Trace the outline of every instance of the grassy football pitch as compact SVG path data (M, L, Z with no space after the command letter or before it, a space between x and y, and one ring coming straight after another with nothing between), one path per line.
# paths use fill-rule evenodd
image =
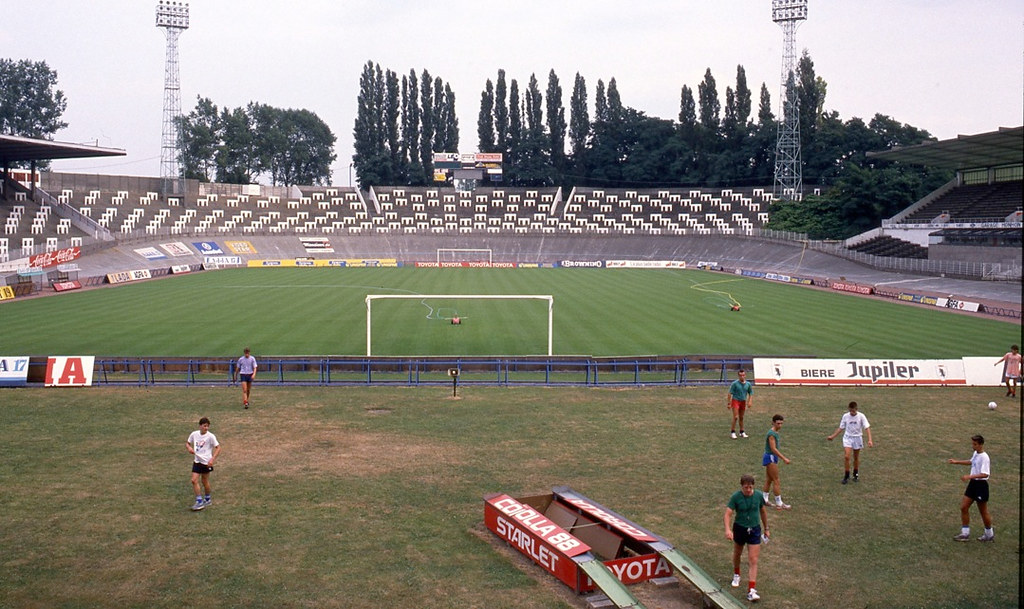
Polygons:
M366 295L484 294L553 295L553 351L555 355L627 356L696 354L884 358L942 358L1003 353L1020 335L1020 324L717 273L692 270L343 268L339 269L241 269L199 273L134 284L0 304L0 333L6 353L184 357L237 357L245 344L257 355L366 355ZM499 300L410 299L373 301L373 355L534 355L547 353L547 303L543 301ZM462 317L461 326L451 326L449 318ZM739 312L729 311L733 302L742 305Z
M576 603L554 579L495 550L481 521L484 493L535 494L566 484L669 539L726 586L730 577L730 542L723 537L722 510L743 472L764 479L759 459L772 413L786 415L782 449L794 462L782 468L783 494L794 510L769 514L774 537L763 553L758 584L764 607L1017 607L1020 593L1020 416L997 388L760 388L748 420L749 440L729 440L724 387L627 389L463 387L457 400L444 388L255 386L253 409L242 411L237 387L32 389L0 390L0 427L5 433L4 459L0 460L0 607L393 607L568 608ZM1020 324L701 271L524 269L240 269L0 304L4 354L93 354L103 356L236 357L244 344L261 355L364 355L367 294L553 294L555 355L711 354L934 358L1000 354L1020 337ZM545 350L546 303L511 301L422 301L415 299L373 308L375 354L537 354ZM969 458L974 433L984 434L993 464L991 511L998 536L995 544L955 543L965 468L945 461ZM205 414L225 448L214 475L214 505L192 514L186 438ZM860 402L872 425L876 447L864 450L860 483L841 486L842 442L825 442L851 398ZM971 514L975 538L981 524L975 508ZM465 320L459 328L446 321L456 313Z
M748 420L748 440L730 440L723 388L578 389L574 388L471 388L455 400L444 389L255 387L253 408L241 410L236 388L97 388L73 390L18 389L0 392L5 457L0 462L0 607L286 607L570 608L578 605L564 587L539 569L496 550L482 524L483 494L537 495L564 483L669 539L727 588L731 573L730 546L723 529L723 506L745 471L764 481L760 458L770 417L775 411L786 415L781 447L793 463L782 467L783 494L792 511L768 513L774 539L762 552L758 586L764 607L1010 608L1019 605L1020 449L1018 408L993 388L758 389ZM993 466L991 507L996 543L955 543L965 468L945 461L971 457L970 435L983 433ZM185 438L208 415L224 448L212 477L214 503L204 511L193 512ZM841 486L842 442L826 442L850 399L858 400L871 423L876 447L863 450L860 483ZM981 533L978 513L972 509L973 538ZM994 412L984 406L992 398L1001 404Z

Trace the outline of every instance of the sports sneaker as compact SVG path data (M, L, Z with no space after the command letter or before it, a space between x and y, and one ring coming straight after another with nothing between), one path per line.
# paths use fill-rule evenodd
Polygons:
M961 533L953 537L953 540L961 542L966 542L970 540L970 535L965 533Z
M740 586L740 575L738 574L734 574L731 582L731 586L735 588Z
M849 477L844 477L842 480L842 484L844 485L848 484L849 480Z
M212 498L206 498L205 500L204 498L203 505L204 507L208 506L212 504Z
M751 588L748 592L747 596L747 600L751 602L755 602L761 599L755 588Z
M244 403L244 409L248 409L249 407L249 403L250 402L246 401Z
M776 503L775 505L776 509L781 510L787 510L791 509L791 505L783 503Z
M859 474L854 474L853 477L853 481L856 482L854 483L859 482Z
M978 541L987 542L993 542L994 540L994 534L983 534L982 536L978 537Z
M747 438L749 437L748 434L745 433L745 431L741 431L739 435L743 438Z
M202 499L197 499L195 503L190 510L194 511L198 511L204 509L206 505Z
M732 431L730 435L731 439L737 439L737 435L736 432Z

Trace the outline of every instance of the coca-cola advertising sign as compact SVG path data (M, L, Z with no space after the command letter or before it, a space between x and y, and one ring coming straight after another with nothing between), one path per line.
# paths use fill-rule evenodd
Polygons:
M45 268L70 262L80 257L80 247L73 247L31 256L28 263L32 267Z

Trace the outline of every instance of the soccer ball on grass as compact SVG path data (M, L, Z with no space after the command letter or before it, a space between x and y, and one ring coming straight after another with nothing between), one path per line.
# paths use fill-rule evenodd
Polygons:
M988 408L991 410L995 410L997 407L997 403L993 401L990 401L988 404Z

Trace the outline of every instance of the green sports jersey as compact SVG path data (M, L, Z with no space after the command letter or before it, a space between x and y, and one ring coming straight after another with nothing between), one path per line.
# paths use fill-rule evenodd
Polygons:
M750 528L760 526L760 509L764 502L763 494L755 489L751 496L745 496L741 490L736 491L731 497L727 506L735 512L735 524L744 527Z
M775 445L778 449L781 445L781 439L779 434L774 429L770 429L766 435L764 452L767 454L774 454L772 451L769 439L774 436L775 440Z
M746 401L753 392L753 384L749 381L742 382L737 379L733 381L729 388L729 392L732 398L741 401Z

